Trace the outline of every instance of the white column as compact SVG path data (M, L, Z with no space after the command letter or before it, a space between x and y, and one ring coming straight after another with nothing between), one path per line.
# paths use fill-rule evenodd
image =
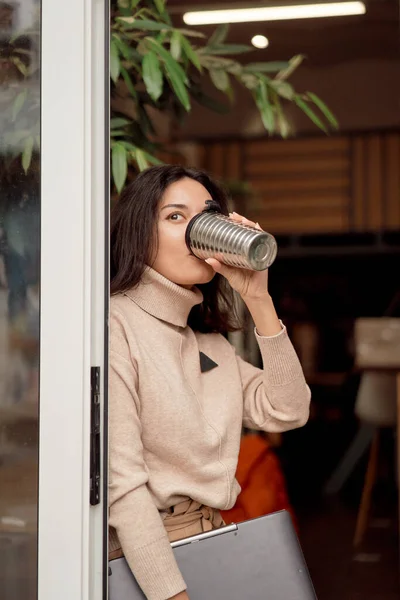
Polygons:
M42 89L41 176L41 313L39 518L38 600L102 600L102 506L90 507L89 498L90 416L90 366L99 364L103 371L104 347L104 284L105 130L104 97L105 77L104 64L105 0L42 0Z

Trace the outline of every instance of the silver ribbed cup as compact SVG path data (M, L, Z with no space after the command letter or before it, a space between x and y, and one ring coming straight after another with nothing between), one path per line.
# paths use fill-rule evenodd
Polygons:
M274 262L277 252L277 246L275 238L271 234L237 222L220 213L212 211L205 211L195 216L189 223L186 232L186 243L191 252L200 259L214 258L227 265L253 270L260 271L267 269Z

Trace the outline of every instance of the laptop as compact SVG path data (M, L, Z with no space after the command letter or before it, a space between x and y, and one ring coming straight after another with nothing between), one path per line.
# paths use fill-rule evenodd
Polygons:
M314 589L289 513L285 510L240 523L231 525L172 543L177 562L187 585L190 600L316 600ZM143 600L145 597L135 580L124 557L109 562L109 600Z

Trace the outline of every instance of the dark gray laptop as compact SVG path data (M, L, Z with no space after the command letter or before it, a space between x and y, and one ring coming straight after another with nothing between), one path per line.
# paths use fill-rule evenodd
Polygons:
M288 512L283 511L181 540L172 544L179 567L187 584L190 600L317 600L301 549ZM141 600L145 598L134 578L124 558L109 562L109 600Z

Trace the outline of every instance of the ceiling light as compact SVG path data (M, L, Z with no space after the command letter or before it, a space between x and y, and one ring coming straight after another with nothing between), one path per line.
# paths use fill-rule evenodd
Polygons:
M210 24L233 23L264 21L271 21L312 18L344 16L366 14L366 7L364 3L359 1L340 2L314 4L259 7L251 8L202 11L188 12L183 15L184 22L188 25L205 25Z
M263 35L256 35L251 39L251 43L257 48L261 49L265 49L269 44L269 40Z

